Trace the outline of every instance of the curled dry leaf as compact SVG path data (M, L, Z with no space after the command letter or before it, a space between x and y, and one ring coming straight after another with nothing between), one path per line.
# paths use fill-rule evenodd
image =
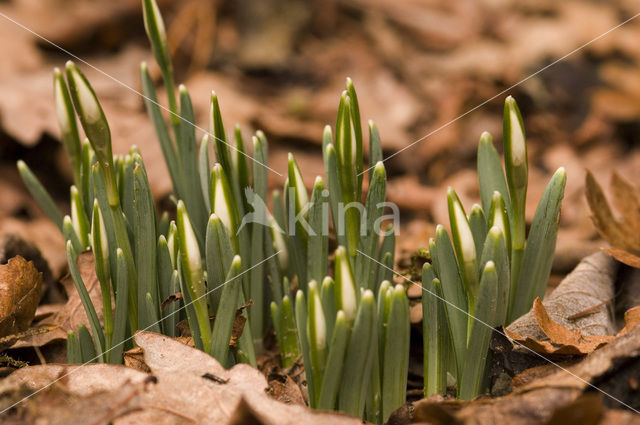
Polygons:
M626 311L624 315L625 327L619 331L618 335L622 335L630 331L634 327L638 324L640 324L640 306L636 306Z
M588 354L603 345L611 341L615 337L612 335L584 335L580 332L570 330L556 322L550 317L541 301L538 297L534 302L533 308L536 320L539 327L549 340L547 341L541 341L528 337L523 337L514 332L506 330L507 335L515 341L537 352L548 354L561 355L579 355Z
M586 179L586 195L592 215L592 219L596 227L604 239L613 247L619 250L626 251L634 255L640 254L640 191L615 173L612 175L611 192L613 204L620 215L622 219L620 220L615 217L608 203L601 187L591 173L587 170Z
M601 337L615 334L615 326L607 307L614 295L614 281L618 264L603 252L596 252L583 260L542 303L538 300L530 312L515 321L504 330L509 337L536 351L551 354L584 354L589 353L606 341Z
M633 254L627 251L621 249L604 247L603 250L608 253L617 260L622 263L635 268L640 268L640 257Z
M8 261L7 265L0 265L0 337L19 333L27 329L33 319L40 300L42 289L42 275L34 266L32 262L27 262L22 256L16 256Z
M0 233L0 264L6 263L9 259L19 255L29 261L33 262L34 267L43 274L43 293L47 286L53 283L53 276L47 261L43 256L40 250L32 243L27 241L20 236L12 233Z

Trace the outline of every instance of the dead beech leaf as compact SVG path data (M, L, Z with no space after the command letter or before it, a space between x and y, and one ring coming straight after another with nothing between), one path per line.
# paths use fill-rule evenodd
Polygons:
M521 372L515 375L511 380L511 387L516 388L521 387L530 383L535 380L551 375L557 371L557 365L546 363L541 365L528 368ZM569 360L560 364L564 367L575 363L575 361Z
M549 341L536 341L529 338L522 339L517 337L515 333L510 332L508 335L515 340L536 351L548 354L579 355L587 354L612 340L615 337L611 335L582 335L582 333L573 331L568 329L554 321L550 317L539 298L534 301L533 308L537 322L541 329L549 339Z
M551 319L540 299L538 297L534 302L534 310L537 321L543 331L549 338L553 344L568 346L575 346L578 350L580 354L585 354L592 351L611 340L613 336L607 335L583 335L579 332L572 331L564 327Z
M640 232L640 191L614 171L612 175L611 188L613 203L616 209L621 215L626 226L631 230L635 231L635 233Z
M540 341L530 338L523 338L516 334L505 329L508 336L515 341L537 352L545 354L562 355L581 355L590 353L604 345L610 342L615 338L628 332L636 325L640 323L640 306L635 307L627 311L624 316L625 322L625 327L618 332L617 335L583 335L579 332L572 331L553 321L549 316L540 300L536 299L534 303L534 312L539 325L550 341Z
M587 169L586 178L586 196L592 214L591 218L596 228L600 233L611 245L621 247L627 250L628 246L625 237L610 208L602 189L593 176Z
M76 330L80 325L84 325L90 329L89 322L70 274L61 280L68 295L68 300L63 309L56 313L52 320L59 325L65 330ZM103 317L102 297L99 281L95 273L95 260L92 252L85 252L78 255L76 262L83 281L85 285L100 321L102 321Z
M268 393L274 398L284 403L306 405L301 389L289 375L280 373L271 373L268 377L269 386Z
M597 229L603 237L612 247L636 254L640 252L640 191L627 182L615 173L612 177L611 188L613 203L624 220L619 220L615 218L602 189L591 173L587 170L586 179L586 196L592 215L592 219Z
M16 256L8 261L7 265L0 265L0 337L19 333L27 329L33 319L40 300L42 289L42 274L36 270L32 262L27 262L22 256Z
M141 347L135 347L123 353L124 362L125 366L143 372L148 373L151 371L148 367L144 362L144 352Z
M136 344L144 350L144 361L158 381L152 390L154 394L152 404L157 405L170 406L177 411L187 413L201 423L214 423L227 424L232 422L236 410L240 408L240 400L244 399L247 405L254 414L258 423L303 425L322 424L361 424L360 420L337 413L318 412L299 405L280 403L269 396L266 392L268 385L263 374L246 364L239 364L228 370L224 369L217 360L203 352L175 341L168 337L150 332L138 332L135 336ZM205 378L206 373L218 377L224 384ZM143 416L131 415L128 419L138 418L140 423L145 423ZM144 414L154 413L145 408ZM207 399L208 403L202 403L201 399ZM128 421L115 423L133 423Z
M228 370L224 369L217 360L201 351L187 346L168 337L148 332L138 332L135 336L136 344L142 349L144 362L151 371L152 375L118 365L92 364L84 366L50 365L22 368L0 382L0 394L6 394L24 386L33 391L65 375L56 385L71 396L87 398L100 394L106 399L115 403L108 406L98 403L93 409L82 403L65 405L65 417L73 417L74 412L82 419L81 423L111 423L115 425L132 424L141 425L258 423L262 424L321 425L329 423L339 425L359 425L362 421L342 414L315 411L303 406L281 403L266 394L267 381L259 371L245 364L239 364ZM117 410L117 415L113 414L117 394L122 396L121 401L131 400L130 409ZM37 395L23 404L33 411L45 399ZM0 408L13 404L8 399L0 396ZM86 413L79 410L88 408L94 415L91 421L87 421ZM12 409L12 417L2 417L4 421L17 418L19 409ZM214 376L221 379L212 380L206 376ZM141 385L150 381L155 383L145 385L141 390ZM125 393L134 398L125 398ZM238 418L247 419L238 423Z
M77 291L73 283L71 276L67 275L61 281L67 294L68 300L64 305L57 305L57 308L49 307L51 313L33 325L38 327L45 326L57 326L50 332L31 336L24 339L15 344L15 348L36 346L41 347L55 340L67 339L67 332L76 330L83 324L90 330L89 322ZM103 319L102 296L99 282L95 274L94 257L91 252L85 252L78 255L77 260L78 268L100 321Z
M593 391L591 384L603 389L612 385L616 385L614 396L619 402L603 394L604 417L601 424L623 424L638 423L638 416L621 409L620 400L635 409L640 407L637 391L629 381L629 363L635 362L640 354L640 327L635 327L629 333L617 337L610 343L586 356L579 362L572 365L563 365L563 369L557 368L551 373L546 373L524 385L515 387L513 392L507 396L489 399L481 398L466 403L454 402L444 402L436 404L437 410L433 406L433 401L426 399L415 403L414 419L438 424L451 423L465 423L477 425L494 425L498 423L507 423L511 425L536 425L550 421L559 410L574 404L585 393ZM436 415L447 420L431 420ZM576 422L564 422L570 424Z
M144 390L145 384L139 384L130 386L123 391L101 392L96 392L86 396L70 393L63 387L56 385L46 388L37 395L37 401L19 406L17 414L12 419L19 423L32 424L45 423L49 425L73 425L96 424L108 424L123 414L140 409L140 399L139 394ZM22 399L32 394L23 390L24 392L10 393L9 396L23 395Z
M635 326L640 323L640 306L636 306L626 311L624 315L625 327L619 331L618 335L622 335L628 332Z
M53 331L59 328L54 325L50 325L52 326L31 327L24 331L14 334L5 336L0 339L0 347L7 347L11 346L18 341L38 335L45 334Z
M617 260L631 267L640 268L640 257L633 254L627 251L621 249L604 247L603 246L602 250L608 253Z
M605 252L597 252L582 260L574 270L566 276L553 292L529 312L515 321L505 329L506 334L511 338L538 352L563 355L586 354L600 345L597 341L599 336L615 335L615 326L606 304L614 295L614 281L618 263L614 261ZM586 343L587 339L594 343ZM569 317L576 317L573 321Z
M103 364L92 364L88 366L74 365L56 365L52 364L26 367L19 369L0 382L0 409L3 410L29 396L33 395L6 414L1 419L3 423L33 423L62 424L99 424L108 423L123 413L137 408L140 402L138 395L142 390L148 375L122 366ZM34 395L33 392L41 389L59 379L54 384Z
M547 421L545 425L598 425L603 415L604 408L602 402L601 394L595 393L585 393L572 402L555 410L551 418Z

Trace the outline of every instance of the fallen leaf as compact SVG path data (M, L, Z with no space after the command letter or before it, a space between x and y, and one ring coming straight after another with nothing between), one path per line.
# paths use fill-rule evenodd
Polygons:
M82 324L90 328L87 316L71 277L68 275L61 281L67 294L68 300L64 305L48 306L48 312L54 314L48 314L41 320L34 324L34 326L57 326L51 332L27 337L15 344L14 348L28 347L35 346L40 347L53 341L66 339L68 331L76 331ZM78 255L76 262L82 278L100 321L103 319L102 296L99 282L95 273L95 260L92 252L85 252Z
M617 220L613 214L602 189L591 173L587 170L586 179L586 193L594 224L603 237L612 247L636 254L640 253L640 191L632 186L614 172L612 177L611 190L613 198L613 203L624 220Z
M11 258L19 255L28 261L31 261L37 270L42 273L44 286L43 291L45 291L46 286L53 284L53 278L52 273L46 260L42 255L39 249L33 244L25 240L21 237L15 234L10 233L0 234L0 264L4 264Z
M242 397L237 407L233 413L229 421L229 425L266 425L259 417L257 413L246 401L244 397Z
M558 286L543 302L537 301L531 311L515 321L505 329L505 333L512 339L534 350L542 353L564 355L585 354L594 350L615 333L615 325L607 308L606 302L614 297L614 280L618 264L603 252L596 252L583 260ZM588 314L584 315L584 311L593 310ZM578 318L574 320L569 320L573 316Z
M27 329L31 323L40 300L42 289L42 275L34 266L32 262L27 262L22 256L16 256L8 261L6 265L0 265L0 337L19 333Z
M55 325L50 326L32 327L24 331L9 335L0 338L0 347L8 347L12 345L18 341L38 335L45 334L53 331L59 327Z
M640 305L630 309L625 312L624 316L625 324L625 328L621 329L618 335L622 335L630 331L635 326L640 323Z
M614 171L612 175L611 186L610 184L613 202L616 209L621 215L626 226L630 229L640 233L640 190L636 188Z
M618 409L626 407L619 403L623 402L634 409L640 408L640 401L637 397L637 391L629 381L635 375L630 376L628 366L636 364L640 353L640 327L635 327L627 334L618 336L610 343L586 356L583 360L576 364L557 369L553 372L514 389L512 393L506 396L492 399L480 398L470 402L446 402L433 405L433 401L428 399L415 403L414 421L417 417L422 421L435 423L467 423L477 425L494 425L498 423L507 423L515 425L537 425L551 420L558 410L570 406L584 394L593 392L592 384L606 391L601 400L604 407L603 423L607 424L622 423L638 423L638 416ZM615 393L606 389L609 385L617 385ZM447 418L445 422L438 418Z
M278 373L271 373L268 378L269 386L268 393L275 399L284 403L293 404L306 405L301 389L289 375Z
M621 249L604 247L603 246L602 250L608 253L617 260L629 266L636 268L640 268L640 257L633 254L627 251Z
M64 246L64 239L56 225L47 218L40 218L28 221L20 220L10 217L4 217L0 219L0 234L18 237L29 243L34 245L40 252L48 264L53 276L58 277L67 268Z
M602 417L604 408L602 404L602 398L600 394L596 393L585 393L570 403L555 410L552 416L544 425L595 425L599 424Z
M144 363L144 350L140 347L135 347L123 353L124 365L128 367L142 372L149 373L150 371L149 367Z
M507 335L516 341L538 352L557 355L580 355L587 354L607 343L611 341L614 337L613 335L584 335L579 332L572 331L552 320L538 297L534 302L534 309L536 320L541 329L549 339L549 341L539 341L529 338L523 338L515 333L507 330Z
M511 380L511 387L516 388L521 387L530 383L537 379L539 379L551 375L556 372L557 366L549 363L546 363L541 365L532 367L525 370L515 375ZM567 366L564 362L562 366Z
M246 364L239 364L228 370L224 369L217 360L202 351L187 346L168 337L150 332L138 332L135 336L136 345L142 350L143 360L151 374L121 366L104 364L91 364L83 366L61 365L50 365L27 367L16 371L0 383L0 394L6 394L25 386L31 391L42 388L54 381L70 396L92 397L97 394L103 395L105 400L113 401L117 395L131 394L136 390L135 410L119 411L117 417L110 416L106 418L116 425L129 424L141 424L210 423L223 424L238 423L237 418L251 418L261 424L322 425L329 423L339 425L353 425L362 424L360 420L343 414L315 411L301 405L281 403L267 394L267 380L259 371ZM71 417L75 413L87 423L85 413L76 409L86 408L95 414L93 421L105 416L100 406L89 407L82 403L64 405L66 417ZM23 408L33 411L46 401L40 392L23 403ZM0 396L0 408L7 407L16 402ZM9 415L15 415L20 409L11 409ZM154 385L140 386L146 382L154 382ZM3 420L7 421L13 417L6 414ZM114 409L115 405L105 406Z
M7 424L16 423L34 424L45 423L49 425L63 425L108 424L119 417L132 411L141 409L140 405L139 394L144 389L143 385L132 385L120 392L96 392L86 396L81 396L69 393L65 388L59 385L54 385L38 393L37 403L28 403L18 407L16 415L10 420L3 423ZM19 395L30 396L27 392L19 393L8 394L9 397Z

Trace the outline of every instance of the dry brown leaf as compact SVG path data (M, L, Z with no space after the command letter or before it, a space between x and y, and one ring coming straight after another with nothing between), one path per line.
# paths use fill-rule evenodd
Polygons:
M115 419L132 411L141 410L139 394L144 391L146 383L136 385L131 385L122 391L102 392L96 392L86 396L69 393L62 385L54 385L45 389L39 393L37 403L27 403L18 407L16 415L12 419L3 423L37 424L44 423L48 425L81 425L90 424L95 425L112 423ZM11 397L29 396L31 394L23 389L7 395Z
M604 408L602 404L602 399L600 394L596 393L585 393L572 402L555 410L552 416L544 425L595 425L599 424L602 417Z
M617 260L629 266L636 268L640 268L640 257L633 254L627 251L621 249L604 247L603 246L602 250L608 253Z
M603 237L612 245L628 249L626 239L611 210L602 189L593 176L590 171L587 171L586 178L586 195L589 206L592 213L592 219L595 226Z
M621 329L618 335L622 335L630 331L634 327L638 324L640 324L640 306L636 306L626 311L624 315L625 327Z
M611 190L614 204L624 220L618 220L614 216L602 189L591 173L587 170L586 179L586 195L592 215L592 219L596 227L605 240L615 248L630 252L635 254L640 253L640 191L614 173L612 179Z
M265 377L257 370L245 364L239 364L228 370L224 369L217 360L201 351L187 346L168 337L148 332L138 332L135 336L136 343L142 351L142 360L152 375L122 366L102 364L90 364L85 366L51 365L28 367L18 370L0 383L0 394L9 394L24 386L32 390L40 388L59 378L58 385L70 396L91 397L97 394L105 395L105 400L114 400L116 394L131 394L135 389L135 410L119 411L117 417L109 416L109 420L116 425L128 424L157 425L183 423L197 423L226 424L251 422L238 422L237 418L252 418L253 423L267 424L316 425L332 424L357 425L362 421L342 414L314 411L303 406L282 403L274 399L265 392L268 387ZM75 411L81 408L87 408L99 418L106 414L97 406L92 408L82 403L65 405L65 415L77 414L86 421L86 412ZM30 411L36 411L40 403L48 403L41 393L23 403L24 408ZM0 408L11 404L8 399L0 396ZM150 381L155 383L140 390L140 385Z
M19 255L28 261L31 261L36 269L42 273L43 283L43 297L48 285L54 284L52 273L46 260L40 251L35 245L12 233L0 233L0 264L4 264L11 258Z
M71 276L66 276L62 281L68 296L68 300L64 307L53 316L51 320L55 323L59 325L65 330L75 330L82 325L86 326L90 329L89 322L79 296L73 282ZM81 276L99 319L101 322L103 317L102 298L100 284L95 272L95 260L92 252L85 252L78 255L76 262Z
M515 321L504 330L509 337L536 351L549 354L586 354L600 345L597 336L615 335L615 326L606 305L614 297L614 282L618 264L603 252L597 252L582 260L570 274L566 276L554 291L528 313ZM569 317L576 317L573 321ZM586 343L587 339L593 343Z
M593 392L591 384L603 388L612 384L618 385L614 396L637 410L640 406L636 391L629 381L628 369L624 369L626 364L635 362L640 354L640 327L636 327L628 333L617 337L612 342L588 355L579 363L565 367L522 386L515 388L513 393L506 396L492 399L482 398L469 402L447 402L434 404L432 400L424 400L416 403L414 418L438 424L451 423L465 423L477 425L494 425L498 423L507 423L511 425L534 425L550 421L558 410L574 404L586 392ZM640 423L638 416L619 410L604 410L603 424L632 423ZM605 408L622 409L619 402L603 394L602 401ZM438 418L447 418L445 422Z
M572 331L552 320L538 297L534 302L534 310L537 321L542 330L547 336L553 344L571 347L575 347L580 354L586 354L596 349L602 345L611 341L613 337L609 335L583 335L579 332Z
M611 341L614 337L613 335L586 335L568 329L554 321L549 315L538 297L534 302L533 308L537 322L540 328L549 339L549 341L540 341L527 337L523 337L512 331L505 330L508 336L515 341L537 352L556 355L583 355L591 352L603 345Z
M21 340L33 337L37 335L46 334L58 329L58 326L54 325L49 326L31 327L24 331L9 335L0 338L0 347L9 347Z
M22 256L16 256L8 261L6 265L0 265L0 337L19 333L26 330L31 323L40 300L42 289L42 275L34 266L32 262L27 262Z
M551 375L556 372L557 366L553 364L548 363L537 366L531 367L515 375L511 380L511 387L515 389L516 388L524 386L532 382L537 379L543 378L547 376ZM565 367L571 364L575 364L575 361L569 360L567 362L563 362L561 365Z
M621 215L627 228L637 234L640 230L640 191L614 171L612 175L611 188L613 203L616 209Z
M550 318L543 305L537 298L534 304L534 308L536 319L540 327L550 340L548 341L541 341L530 338L524 338L517 334L505 329L505 333L513 340L539 353L557 355L582 355L590 353L604 345L610 342L616 337L624 334L628 332L636 325L640 323L640 306L635 307L625 312L624 318L625 322L625 326L615 335L584 335L579 332L572 331L555 322Z
M90 328L87 316L71 277L69 275L61 280L68 297L66 304L48 307L49 313L53 312L34 324L34 326L57 326L51 332L27 337L15 344L15 348L45 345L55 340L66 339L68 331L76 331L82 324ZM94 257L91 252L85 252L78 255L76 262L83 280L100 321L103 319L102 296L99 282L95 274Z
M47 218L40 218L28 221L20 220L10 217L4 217L0 219L0 234L5 235L12 235L20 238L36 246L48 264L54 277L59 277L67 267L64 240L57 226Z
M1 418L5 424L17 419L16 423L38 423L43 420L49 424L73 424L106 423L123 413L121 407L135 408L140 401L131 397L139 394L149 375L121 366L102 364L93 364L89 367L74 365L45 365L26 367L18 370L0 382L0 401L0 409L3 410L20 401L12 411L15 416ZM22 402L27 395L32 397ZM35 390L42 390L34 396ZM25 422L29 418L33 422Z
M293 404L306 405L304 397L300 388L296 383L289 375L280 373L271 373L268 378L269 386L268 393L275 399L284 403Z
M215 423L229 423L234 412L243 396L248 405L256 414L261 423L270 424L315 424L332 423L357 424L361 421L342 415L312 411L302 406L281 404L264 393L268 386L265 378L259 371L245 364L239 364L228 370L224 369L218 361L205 353L163 336L148 332L138 332L135 337L136 342L144 351L144 360L159 383L154 388L156 395L153 403L171 406L177 410L188 413L202 422ZM206 404L193 400L194 391L211 401ZM222 384L203 377L207 373L227 382Z
M123 353L124 365L128 367L143 372L148 373L151 371L148 367L144 362L144 352L141 347L135 347Z

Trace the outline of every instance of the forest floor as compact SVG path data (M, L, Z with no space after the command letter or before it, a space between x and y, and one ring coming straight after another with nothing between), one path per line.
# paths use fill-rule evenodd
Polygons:
M375 121L380 132L388 174L387 199L400 207L401 221L396 250L397 268L410 277L420 259L415 255L434 234L436 223L448 223L446 189L453 186L466 206L480 201L475 168L477 143L481 133L488 130L501 150L503 104L507 94L516 98L523 115L529 147L528 223L553 171L564 165L568 177L552 274L552 289L584 259L580 267L592 269L573 288L580 293L593 273L605 276L601 308L618 312L615 321L594 324L607 330L590 333L593 322L567 324L562 309L538 308L530 313L532 324L543 330L544 341L517 328L522 343L560 364L562 368L513 350L510 341L496 336L492 344L494 363L492 395L469 403L422 397L422 379L419 301L412 309L412 358L408 392L410 403L392 417L392 423L426 422L439 423L640 423L633 411L640 408L640 328L636 327L638 298L640 250L640 17L618 26L640 12L637 1L465 0L447 2L440 0L288 0L286 11L255 7L251 1L158 1L166 20L178 81L184 82L192 94L197 123L207 129L211 89L217 92L227 128L238 122L245 137L260 129L269 139L269 167L285 173L288 152L294 153L310 189L316 175L324 175L321 151L323 126L332 125L346 76L354 80L363 119ZM67 213L71 170L60 143L52 93L52 68L63 66L72 53L93 67L81 65L98 94L111 128L115 153L126 153L133 144L140 147L157 203L166 206L172 185L140 93L139 63L146 60L156 81L161 81L143 29L139 0L8 0L0 3L0 126L0 264L19 253L31 260L44 275L44 294L35 318L55 317L57 329L10 344L2 371L0 408L27 396L20 384L28 381L35 385L58 378L76 366L52 365L18 369L18 364L65 363L65 333L87 320L68 280L63 238L39 208L21 182L15 163L24 159ZM288 376L266 377L245 366L226 371L201 352L156 335L144 333L135 338L144 353L130 354L129 369L104 365L88 367L25 402L21 412L27 418L48 417L51 423L152 420L158 412L171 416L167 423L224 420L230 423L306 423L359 423L343 415L309 413L302 392ZM587 201L587 170L615 208L615 230L597 229L590 216L608 214L592 182L592 212ZM194 399L194 389L205 372L230 380L225 392L200 384L213 408ZM620 265L600 250L607 245L619 249L612 254L630 265ZM268 186L281 189L285 177L270 173ZM164 386L162 377L185 376L178 387ZM148 355L156 350L167 351L168 360ZM2 271L0 285L8 284L8 272Z

